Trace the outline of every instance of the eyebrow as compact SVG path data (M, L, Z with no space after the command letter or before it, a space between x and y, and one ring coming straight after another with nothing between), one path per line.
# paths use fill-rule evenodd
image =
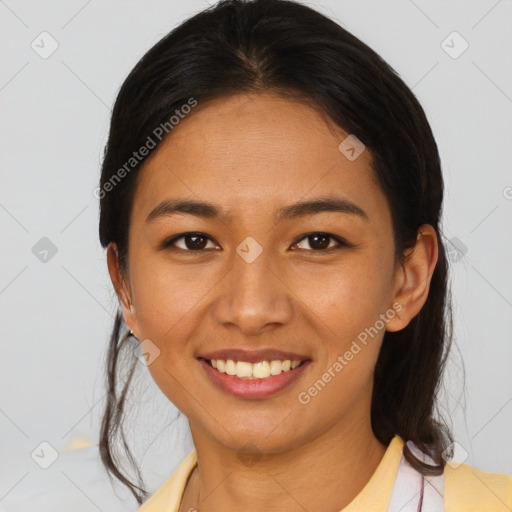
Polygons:
M329 197L321 197L295 203L280 208L275 214L274 219L276 223L285 220L312 215L324 212L335 212L357 216L366 221L369 221L369 217L363 209L357 205L343 198ZM233 220L233 215L229 214L222 208L210 202L174 199L166 199L161 202L150 212L145 221L147 223L159 218L170 216L176 213L184 213L204 218L222 219L228 221Z

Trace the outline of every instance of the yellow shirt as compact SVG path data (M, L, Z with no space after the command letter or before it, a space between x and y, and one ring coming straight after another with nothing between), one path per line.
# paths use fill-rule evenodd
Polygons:
M444 496L445 512L512 512L512 476L484 472L465 464L452 467L447 464L444 471L445 485ZM394 484L401 458L404 442L397 434L390 443L382 459L374 473L363 489L342 512L387 512ZM178 512L187 480L197 463L197 455L195 449L187 455L167 481L139 508L137 512Z

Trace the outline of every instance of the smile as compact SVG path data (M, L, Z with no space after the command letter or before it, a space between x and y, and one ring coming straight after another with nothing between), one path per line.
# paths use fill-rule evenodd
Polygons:
M220 359L208 359L207 362L220 373L224 373L242 379L252 380L257 379L265 379L271 376L277 376L284 372L288 372L296 368L306 361L296 360L283 360L261 361L254 363L243 361L235 361L231 359L226 360Z
M208 359L200 357L197 360L212 383L219 389L233 396L246 399L261 399L268 398L277 394L292 386L310 366L311 359L300 360L296 359L277 360L277 359L257 361L252 363L247 361L236 361L232 359Z

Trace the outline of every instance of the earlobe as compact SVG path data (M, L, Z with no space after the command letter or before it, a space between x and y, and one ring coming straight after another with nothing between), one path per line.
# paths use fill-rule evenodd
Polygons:
M397 289L392 301L401 304L401 310L387 323L386 330L392 332L401 330L406 327L409 323L419 312L427 300L432 276L437 262L438 256L437 235L432 225L424 224L419 229L415 246L406 257L397 277Z
M386 331L393 332L399 331L405 328L409 323L412 318L413 317L409 315L409 311L403 308L400 311L396 310L394 316L390 318L387 322L386 327Z
M409 322L404 315L404 310L403 306L400 302L396 301L393 304L393 314L390 313L388 316L389 317L386 323L386 330L392 332L399 331L406 327Z

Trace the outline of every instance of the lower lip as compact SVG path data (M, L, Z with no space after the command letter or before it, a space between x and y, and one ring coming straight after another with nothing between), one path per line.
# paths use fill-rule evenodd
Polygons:
M262 379L242 379L222 373L215 369L204 359L197 359L204 369L209 378L219 387L226 392L237 397L253 399L266 398L274 395L280 392L294 383L310 364L309 360L292 370L287 371L280 374Z

